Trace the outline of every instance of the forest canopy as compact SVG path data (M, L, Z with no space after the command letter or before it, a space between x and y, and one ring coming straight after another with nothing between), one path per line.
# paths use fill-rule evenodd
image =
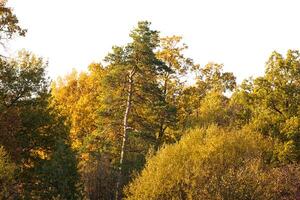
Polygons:
M266 60L265 73L259 77L245 79L241 84L237 83L235 75L231 72L225 71L223 64L211 62L202 67L184 54L188 47L181 36L174 35L162 37L159 31L153 30L150 22L141 20L129 34L130 43L114 46L101 63L91 63L86 71L78 72L74 69L72 73L51 81L46 72L49 62L29 51L23 50L15 57L0 56L0 199L88 199L92 200L105 199L151 200L172 199L221 199L225 200L238 199L300 199L300 54L298 50L289 50L283 55L275 51ZM20 26L17 17L4 1L0 5L0 43L4 45L16 37L26 36L26 30ZM185 80L193 78L194 84L190 84Z

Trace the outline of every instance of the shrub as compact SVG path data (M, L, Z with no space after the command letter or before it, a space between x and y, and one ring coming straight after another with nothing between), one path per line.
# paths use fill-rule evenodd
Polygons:
M136 200L145 199L149 200L178 199L210 199L215 200L222 199L226 200L251 199L294 199L297 192L297 186L300 182L300 173L299 167L290 165L290 166L273 167L270 163L274 146L272 140L263 138L261 135L245 131L228 132L216 127L211 127L207 129L194 130L185 136L179 143L167 146L161 150L154 156L148 160L145 168L137 178L127 187L125 192L128 200Z

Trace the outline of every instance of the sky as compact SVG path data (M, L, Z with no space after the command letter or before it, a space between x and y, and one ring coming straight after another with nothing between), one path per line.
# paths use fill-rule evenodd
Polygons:
M48 73L52 79L70 73L74 67L77 71L87 70L88 65L93 62L101 62L113 45L123 45L129 42L129 33L136 25L139 20L147 20L152 22L152 28L157 30L164 36L179 35L183 37L183 41L190 48L185 52L186 56L191 58L197 63L203 66L209 62L224 63L224 71L232 71L237 78L238 82L250 76L258 76L263 74L265 63L271 53L275 50L283 54L289 49L300 49L300 36L299 15L300 1L296 0L188 0L181 1L177 0L79 0L9 0L7 5L13 8L22 26L28 29L27 37L23 38L17 38L9 43L7 49L8 54L13 55L19 50L23 48L45 58L49 61Z

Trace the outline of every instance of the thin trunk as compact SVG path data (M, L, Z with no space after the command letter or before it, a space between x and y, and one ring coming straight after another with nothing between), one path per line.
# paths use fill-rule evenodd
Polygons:
M128 134L128 120L130 113L132 104L133 86L133 77L135 73L135 72L134 68L130 73L128 82L129 82L127 97L126 108L124 115L123 122L123 137L121 151L119 166L119 170L118 175L116 189L116 200L121 199L122 193L121 188L122 190L122 175L124 158L125 150Z
M161 145L162 141L162 138L164 134L164 132L166 128L164 127L165 123L166 114L164 112L163 115L160 121L160 126L159 131L157 136L157 140L155 146L155 151L157 151ZM168 80L168 74L164 79L163 94L165 102L166 100L167 102L167 96Z

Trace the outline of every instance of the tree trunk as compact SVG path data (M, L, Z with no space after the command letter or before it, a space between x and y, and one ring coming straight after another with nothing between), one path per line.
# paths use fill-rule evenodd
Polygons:
M123 137L121 151L119 166L119 170L117 180L116 191L116 195L115 199L117 200L121 199L122 195L122 175L124 159L124 155L126 150L126 145L128 134L128 120L130 113L132 104L133 86L133 77L135 73L135 69L132 69L129 74L129 78L128 83L129 83L128 87L127 100L126 105L126 109L124 114L123 123Z
M156 138L155 148L154 146L155 151L157 151L161 145L162 143L162 138L164 135L164 133L166 129L166 128L165 126L164 128L166 115L165 110L162 115L160 120L159 131ZM168 90L167 92L168 86L168 78L169 78L167 74L164 79L163 92L163 96L165 101L167 101L167 94Z

